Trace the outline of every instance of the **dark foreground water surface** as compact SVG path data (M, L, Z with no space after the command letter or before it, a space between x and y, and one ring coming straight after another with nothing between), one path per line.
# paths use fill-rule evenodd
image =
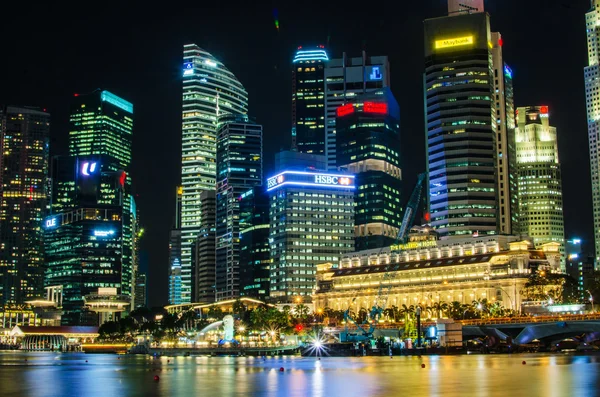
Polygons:
M157 359L145 356L126 356L74 353L49 353L0 352L0 396L33 396L251 396L359 396L363 397L378 396L545 396L600 396L600 355L478 355L414 357L397 357L323 358L279 357L266 359L249 357L164 357ZM154 381L155 374L161 378L158 382Z

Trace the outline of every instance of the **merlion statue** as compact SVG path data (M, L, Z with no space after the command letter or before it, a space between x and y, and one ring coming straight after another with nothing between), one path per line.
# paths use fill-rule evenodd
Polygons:
M224 338L222 338L226 341L233 341L234 337L234 319L232 315L226 315L223 319L224 334Z

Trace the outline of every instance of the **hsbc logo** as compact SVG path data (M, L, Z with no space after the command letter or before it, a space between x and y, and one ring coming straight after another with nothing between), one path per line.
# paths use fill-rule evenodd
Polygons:
M317 184L330 185L341 185L348 186L352 183L351 182L350 178L346 177L341 177L326 175L315 175L315 183Z
M271 188L280 184L284 181L284 177L283 175L279 175L275 177L273 177L267 180L267 188Z

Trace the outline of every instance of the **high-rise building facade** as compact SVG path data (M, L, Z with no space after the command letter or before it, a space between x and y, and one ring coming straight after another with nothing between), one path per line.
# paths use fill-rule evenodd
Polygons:
M216 205L216 192L213 190L207 190L202 192L200 196L201 208L203 215L200 227L200 231L197 237L194 251L193 286L193 302L209 303L215 302L216 298L215 292L216 274Z
M401 200L402 182L402 173L400 153L400 145L399 106L388 87L368 94L359 95L352 101L338 108L336 125L337 135L337 167L355 175L356 183L354 202L355 243L357 251L393 245L402 222L403 212Z
M217 134L217 158L216 229L216 301L238 298L240 294L240 228L239 197L253 187L262 185L262 126L251 121L244 115L227 115L219 118L219 128Z
M248 106L248 96L246 90L234 75L214 56L194 44L185 44L183 50L183 98L182 121L182 212L181 219L182 239L181 268L182 286L182 300L185 304L193 299L193 265L192 260L194 248L202 223L202 216L200 194L206 190L215 190L216 182L216 149L218 117L225 114L246 114Z
M122 222L124 271L121 289L123 294L133 294L136 254L135 240L138 227L136 202L131 191L132 181L130 174L130 165L132 160L133 120L134 107L132 103L106 90L98 89L88 94L74 94L71 104L69 135L69 153L71 157L94 156L103 156L100 166L103 172L116 172L119 176L123 189L122 196L117 195L112 188L104 189L102 183L98 188L100 192L97 204L114 204L118 200L118 205L123 207ZM72 187L75 179L62 180L53 176L53 199L55 190L65 193ZM93 170L78 169L74 174L74 178L85 179ZM70 209L81 206L81 202L76 201L71 203L66 202L62 209ZM57 207L57 201L52 200L52 214L62 210Z
M182 303L181 292L182 285L181 278L181 229L172 229L170 233L169 244L169 304L173 305Z
M52 180L51 213L44 221L44 238L46 273L44 282L47 287L62 286L64 298L62 323L69 325L97 324L98 316L88 311L85 300L86 296L93 297L103 288L108 288L116 293L122 302L130 302L128 306L134 304L135 280L137 269L137 250L140 236L136 203L131 191L132 182L129 173L131 157L133 126L133 104L107 91L97 90L88 94L76 94L72 101L69 135L69 156L59 156L52 159L51 176Z
M501 34L493 31L491 35L493 72L494 76L494 95L496 114L495 118L496 126L496 186L498 205L497 210L498 232L501 234L516 235L520 234L519 222L518 185L515 140L515 114L512 70L503 59L503 42Z
M548 106L518 107L517 113L516 148L518 169L520 216L522 232L532 238L535 246L551 242L559 243L561 252L564 259L564 225L561 171L558 153L557 134L555 127L550 126Z
M493 96L495 90L489 17L488 13L478 12L425 20L425 70L424 79L427 140L427 157L429 188L428 204L432 227L442 236L469 234L485 235L498 233L497 211L496 144L497 113Z
M343 254L354 251L354 197L355 181L353 175L322 173L311 171L282 171L267 180L267 189L269 193L270 219L270 253L272 261L270 269L270 300L279 303L292 303L300 301L309 302L316 285L316 276L317 264L325 262L337 262Z
M119 295L132 296L134 292L132 253L128 250L129 230L128 223L130 218L129 207L123 204L127 196L125 183L120 172L111 170L113 158L109 156L78 156L53 159L52 176L54 185L66 184L69 180L74 181L77 194L72 201L74 205L46 217L43 223L46 274L44 283L48 287L62 286L63 296L63 315L61 320L64 325L94 325L98 319L98 315L88 312L85 308L85 296L95 294L98 288L115 288ZM75 175L69 175L66 170L70 170Z
M330 59L325 68L325 125L326 141L325 152L329 169L336 169L336 126L337 108L355 99L355 96L390 86L390 72L388 56L369 56L363 51L361 57L348 57L344 52L342 58Z
M293 60L292 77L292 147L299 152L323 155L325 151L325 115L324 72L326 63L329 59L323 44L316 47L298 47Z
M109 155L115 158L119 167L128 172L132 157L133 105L129 102L106 90L97 90L88 94L74 94L71 108L69 138L69 155L74 156L99 155Z
M269 224L269 197L263 186L251 188L239 197L239 206L240 266L240 295L265 301L269 295L270 267Z
M588 50L588 66L584 68L587 113L589 150L591 174L592 197L593 211L593 225L595 240L595 248L596 266L600 260L600 151L600 77L600 0L591 0L591 8L586 14L586 26Z
M145 307L147 306L147 275L144 273L138 273L135 280L134 304L133 303L134 308Z
M43 111L31 108L9 106L0 110L0 306L7 304L21 304L28 300L40 296L43 292L43 232L41 226L48 200L48 172L50 115Z
M181 225L180 221L181 215L182 187L178 185L176 192L175 218L173 228L170 232L169 245L169 304L182 304L181 289Z

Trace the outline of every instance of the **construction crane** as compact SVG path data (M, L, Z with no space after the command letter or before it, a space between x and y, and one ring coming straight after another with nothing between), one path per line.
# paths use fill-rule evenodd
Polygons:
M391 286L390 280L394 274L391 270L391 265L387 265L385 273L380 281L377 295L374 303L367 317L360 326L349 314L351 304L344 313L345 330L340 336L340 342L360 342L372 339L373 332L375 331L377 321L385 309ZM408 236L408 232L413 225L418 207L421 201L423 186L426 179L426 173L420 173L414 188L405 209L403 219L396 238L393 245L406 243ZM361 334L350 334L348 331L348 323L349 321L356 325ZM354 303L360 290L356 290L351 302ZM369 330L365 330L363 327L367 322L370 318ZM378 257L384 248L383 246L378 253Z

